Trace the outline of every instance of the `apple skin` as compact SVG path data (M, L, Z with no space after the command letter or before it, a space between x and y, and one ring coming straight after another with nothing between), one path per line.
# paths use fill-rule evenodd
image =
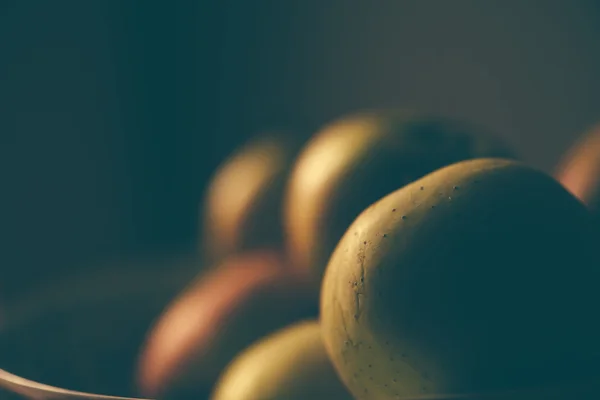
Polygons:
M445 394L474 394L533 389L600 378L600 325L593 316L600 301L598 286L600 271L595 260L598 238L586 207L548 174L511 160L479 159L460 162L438 170L384 197L363 211L348 229L330 259L322 285L320 318L325 346L342 380L356 397L364 400L432 398Z

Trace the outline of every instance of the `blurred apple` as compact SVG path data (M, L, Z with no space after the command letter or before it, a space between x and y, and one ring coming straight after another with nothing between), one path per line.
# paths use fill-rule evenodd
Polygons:
M296 153L300 147L298 138L283 134L264 134L250 141L232 155L218 168L209 184L202 212L201 247L209 262L216 262L229 255L260 248L276 248L281 247L283 236L281 217L283 189Z
M212 270L201 276L184 291L164 313L151 330L139 361L138 383L143 395L163 397L173 393L194 393L199 389L212 387L221 372L236 355L256 340L288 324L307 317L315 317L318 312L318 305L308 294L305 277L285 267L285 258L278 253L264 251L244 254L229 258Z
M554 176L567 189L589 207L592 212L597 215L600 213L600 125L593 128L581 137L564 156L557 166Z
M319 399L349 400L353 398L338 377L326 351L322 338L320 324L315 320L307 320L290 325L256 342L240 354L227 368L220 378L212 394L211 400L296 400Z
M295 267L311 272L315 281L315 288L320 288L320 279L331 254L344 232L361 211L383 196L440 168L462 160L493 157L514 158L512 151L499 139L468 123L434 115L422 114L405 110L383 110L352 115L333 122L325 127L312 138L300 153L291 174L287 188L284 210L284 223L287 237L286 246Z

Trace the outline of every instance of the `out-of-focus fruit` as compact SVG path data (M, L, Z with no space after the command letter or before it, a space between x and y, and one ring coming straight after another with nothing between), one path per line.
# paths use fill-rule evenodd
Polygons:
M224 368L238 353L261 337L298 320L316 316L318 309L316 302L307 295L305 278L293 270L284 268L285 260L276 252L254 252L230 258L195 282L167 309L151 331L139 362L138 382L143 393L148 396L164 396L170 393L193 393L196 387L211 387Z
M283 240L281 216L282 210L283 189L296 153L300 146L295 138L282 135L264 135L248 143L226 160L215 173L208 188L202 212L202 232L201 237L203 252L211 262L216 262L229 255L261 248L280 248Z
M312 139L300 154L290 177L284 209L284 221L290 258L299 268L311 271L318 283L332 251L348 226L362 210L383 196L441 167L463 160L481 157L494 157L513 158L512 152L496 138L480 133L477 128L451 119L402 111L386 111L360 114L342 119L327 126Z
M471 160L445 167L385 197L364 211L349 228L337 247L326 269L321 296L321 320L326 349L345 384L356 397L363 399L392 399L424 395L495 391L568 383L572 380L600 377L600 325L595 317L600 299L598 288L600 268L591 261L597 241L592 237L593 227L588 210L551 177L516 162L504 160Z
M194 257L174 258L162 258L158 260L141 260L133 262L121 262L75 276L37 285L6 305L5 321L0 330L0 368L28 379L62 388L114 396L136 396L134 374L140 345L152 323L162 310L189 282L197 274L198 262ZM2 391L0 398L13 399Z
M555 174L556 179L560 182L572 193L589 207L595 215L600 216L600 125L591 130L580 139L576 143L565 155L556 169Z
M348 400L352 398L337 376L323 346L320 327L317 321L303 321L287 327L255 343L236 358L228 367L216 386L211 400L291 400L324 399Z

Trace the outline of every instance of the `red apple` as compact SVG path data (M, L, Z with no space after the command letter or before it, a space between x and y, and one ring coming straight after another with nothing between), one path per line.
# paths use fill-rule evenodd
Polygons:
M577 141L565 155L557 167L554 175L559 182L573 194L588 206L592 212L596 214L600 213L600 124L589 131Z
M211 386L228 363L241 351L258 339L288 324L307 317L313 317L318 313L317 305L307 290L307 279L290 268L285 268L285 259L278 253L265 251L245 254L228 259L193 283L166 310L151 330L139 362L138 383L143 394L147 396L162 396L171 392Z

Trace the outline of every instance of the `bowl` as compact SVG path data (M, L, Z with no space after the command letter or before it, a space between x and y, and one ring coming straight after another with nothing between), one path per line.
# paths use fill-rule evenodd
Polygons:
M200 270L198 263L193 258L181 257L144 262L121 264L99 269L94 272L72 277L55 282L48 282L29 291L5 306L0 327L0 369L26 379L57 387L83 392L115 396L134 397L138 394L134 384L136 361L147 332L155 320L169 303L193 278ZM0 398L21 398L4 392L0 392Z

